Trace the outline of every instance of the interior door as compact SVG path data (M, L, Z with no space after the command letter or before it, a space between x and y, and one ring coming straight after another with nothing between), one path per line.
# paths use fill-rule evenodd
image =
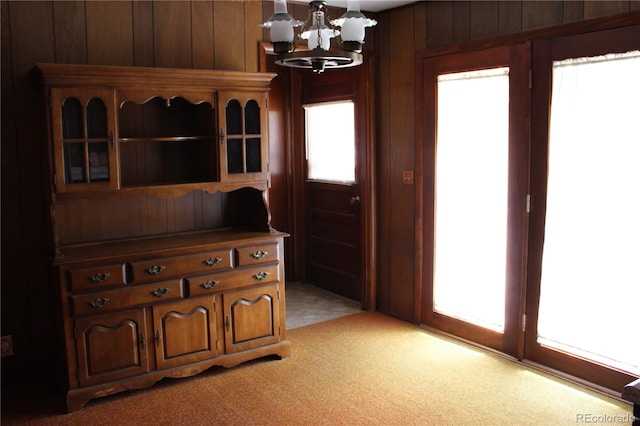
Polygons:
M423 102L418 110L419 120L424 120L424 180L423 210L424 230L422 323L519 357L522 353L523 280L527 214L528 166L528 132L523 123L528 123L528 45L519 45L424 59L422 81Z
M372 60L359 67L342 70L329 70L321 75L303 72L297 73L297 81L301 93L300 102L296 109L300 113L298 122L301 130L298 134L304 148L300 153L299 165L303 196L301 222L303 232L304 272L304 281L350 299L360 302L365 310L373 307L375 267L373 260L373 166L371 96L367 83L371 80ZM321 108L345 107L352 110L351 129L353 139L351 147L341 146L338 135L350 130L339 130L337 121L344 114L318 120L314 131L307 120L311 110L316 107ZM339 144L325 151L330 153L320 166L314 163L318 156L309 143L315 138L316 145ZM338 164L346 162L352 165L345 168L352 173L345 177L338 170ZM326 130L326 136L318 137L318 130ZM339 177L329 177L337 173Z

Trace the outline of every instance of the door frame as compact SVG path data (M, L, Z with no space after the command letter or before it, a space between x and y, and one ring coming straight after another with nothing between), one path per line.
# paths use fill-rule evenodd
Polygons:
M273 65L274 53L271 43L260 42L260 71L276 72L287 88L281 95L289 98L282 101L285 111L269 111L285 116L278 122L289 128L276 133L284 135L283 140L270 140L270 144L281 144L287 155L285 168L288 181L286 191L289 204L289 221L292 250L288 251L289 257L287 264L289 271L287 275L296 281L303 281L305 276L305 261L307 253L305 248L306 228L304 217L304 185L306 178L306 166L304 136L304 116L302 96L303 84L301 74L308 71L277 66ZM376 307L377 268L376 263L376 201L375 192L376 182L375 167L376 163L375 148L375 56L364 52L365 59L362 64L353 69L357 75L353 82L353 98L356 109L356 138L361 141L363 155L356 158L357 182L360 188L360 209L361 225L360 236L362 252L360 270L363 284L361 291L361 306L363 310L374 311Z
M530 44L525 42L502 46L416 58L416 118L417 128L416 147L417 193L420 201L416 203L416 222L421 224L415 238L420 247L416 252L416 269L421 268L416 275L416 294L421 298L415 302L420 305L416 318L417 323L436 328L468 340L474 340L483 345L521 359L523 354L526 255L528 219L527 206L527 196L529 188L529 105L530 89L527 83L530 67ZM509 102L509 124L507 242L505 288L505 330L501 333L435 312L433 304L433 282L435 247L435 200L437 117L437 92L430 89L438 74L496 67L509 66L509 98L521 100ZM517 127L512 123L524 123Z

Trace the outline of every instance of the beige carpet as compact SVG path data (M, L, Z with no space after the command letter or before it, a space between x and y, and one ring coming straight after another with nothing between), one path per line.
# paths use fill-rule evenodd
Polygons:
M288 336L292 343L292 357L285 360L263 360L250 362L232 369L216 369L192 378L164 381L148 389L130 392L92 401L82 411L67 415L51 414L52 407L46 400L18 401L3 401L3 424L61 425L118 425L122 424L189 425L436 425L454 424L574 425L589 416L617 423L630 423L631 406L533 371L516 363L429 333L405 322L377 313L364 312L288 331Z

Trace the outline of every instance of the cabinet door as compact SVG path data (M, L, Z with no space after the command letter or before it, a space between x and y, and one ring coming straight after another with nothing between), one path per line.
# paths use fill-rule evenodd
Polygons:
M186 300L181 302L153 306L154 328L154 337L157 368L161 369L214 357L218 355L215 321L215 296L211 296Z
M63 89L53 88L51 92L51 124L55 172L54 181L57 192L112 190L118 188L117 161L115 138L115 98L113 90L103 89L79 89L67 88Z
M225 332L225 347L226 353L233 353L278 342L281 334L280 325L279 293L278 282L258 287L223 293L224 328Z
M145 309L140 309L101 316L88 317L76 320L76 338L79 382L83 386L91 385L116 380L149 372L149 361L147 347Z
M220 128L219 135L221 146L221 174L220 178L221 182L256 181L268 179L268 117L267 96L266 92L241 92L221 91L219 95L219 122Z

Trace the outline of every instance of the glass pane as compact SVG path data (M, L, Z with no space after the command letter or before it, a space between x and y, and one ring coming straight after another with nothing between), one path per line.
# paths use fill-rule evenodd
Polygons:
M64 143L64 156L65 178L65 183L69 184L86 182L85 177L85 170L84 143Z
M241 105L239 101L235 99L231 99L227 104L226 109L226 114L227 134L232 135L238 135L243 134L242 123L242 110Z
M434 307L437 312L500 332L504 332L508 170L509 92L508 67L444 75L438 77L436 180Z
M346 183L355 183L355 139L354 106L352 101L327 103L305 106L306 144L306 151L309 179Z
M254 100L249 100L246 105L245 110L245 124L246 134L260 134L260 109L258 103Z
M229 174L234 173L244 173L243 164L242 139L227 139L227 166Z
M98 98L92 98L87 105L87 124L88 138L107 138L107 111L104 102Z
M247 159L246 157L247 172L251 173L254 172L261 172L261 153L260 146L261 142L260 138L250 138L246 140L246 147Z
M88 143L89 153L89 178L91 182L109 181L109 169L108 146L108 142L101 142L97 143Z
M634 334L638 323L636 304L640 299L640 199L637 194L640 183L640 133L637 123L640 111L640 52L629 54L571 60L554 63L549 145L547 202L538 326L538 341L542 344L639 375L640 371L640 342Z
M64 101L62 108L62 123L63 139L69 139L84 138L83 113L83 107L79 100L75 98L69 98Z

